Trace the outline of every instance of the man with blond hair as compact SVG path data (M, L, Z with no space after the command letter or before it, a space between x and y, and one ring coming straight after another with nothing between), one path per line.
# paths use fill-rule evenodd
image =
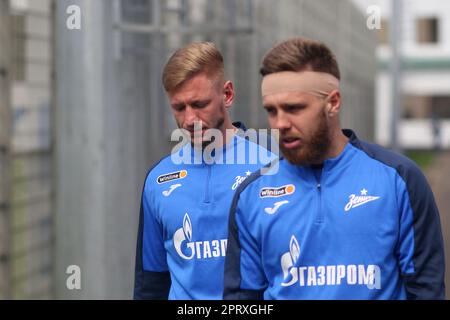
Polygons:
M286 158L280 160L278 174L262 175L257 172L243 182L236 193L230 213L229 240L225 268L224 298L232 299L444 299L444 263L443 244L438 211L430 188L424 176L412 161L376 145L359 140L352 130L341 130L339 114L341 108L340 73L336 59L330 50L321 42L295 37L276 46L268 52L263 60L261 71L263 78L261 88L264 107L271 127L280 130L280 149Z
M238 134L238 129L244 129L242 124L232 122L228 113L234 98L233 82L225 79L223 58L213 43L206 42L189 44L175 52L164 67L162 79L176 123L181 131L172 135L183 139L178 148L151 168L146 178L142 195L137 247L134 299L221 299L223 290L223 267L227 244L227 230L229 207L235 190L245 178L272 160L266 150ZM266 152L266 157L251 157L256 154L242 154L242 150L252 150L260 155Z

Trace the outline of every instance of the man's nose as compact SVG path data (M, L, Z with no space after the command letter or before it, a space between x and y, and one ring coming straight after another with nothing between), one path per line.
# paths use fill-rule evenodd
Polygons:
M273 128L275 129L284 130L289 129L291 125L289 118L282 112L279 112L275 119Z
M185 113L185 122L186 126L194 128L194 123L199 121L200 120L198 117L196 110L189 106L186 106Z

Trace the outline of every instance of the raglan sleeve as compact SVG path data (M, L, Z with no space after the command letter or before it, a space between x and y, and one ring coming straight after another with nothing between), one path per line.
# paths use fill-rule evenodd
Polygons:
M408 299L445 299L445 288L444 283L445 263L443 242L439 214L432 191L426 179L420 170L415 166L410 166L397 181L398 202L400 214L400 222L399 239L397 249L397 255Z
M224 291L223 298L226 300L262 300L264 292L267 287L267 280L264 273L261 258L260 244L252 231L247 214L249 204L245 199L245 194L241 192L242 188L238 188L233 200L230 211L228 237L227 253L225 258Z
M138 233L136 251L135 271L134 294L134 299L139 300L143 299L160 300L167 300L171 284L171 280L166 257L166 252L164 246L163 229L161 224L156 215L154 204L153 194L149 180L150 174L146 178L141 198Z

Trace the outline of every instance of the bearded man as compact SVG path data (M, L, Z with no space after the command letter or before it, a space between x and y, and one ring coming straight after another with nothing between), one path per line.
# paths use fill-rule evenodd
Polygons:
M230 212L228 248L225 264L224 299L444 299L444 256L439 214L432 192L423 174L411 160L376 145L359 140L353 131L341 129L339 118L341 103L339 66L333 54L323 43L296 37L277 45L266 54L262 64L262 98L271 128L280 130L280 148L285 158L280 161L278 174L262 175L257 172L243 182L236 192Z

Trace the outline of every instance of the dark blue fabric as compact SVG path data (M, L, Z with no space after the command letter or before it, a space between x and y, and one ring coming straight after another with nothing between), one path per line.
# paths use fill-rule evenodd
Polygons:
M170 273L168 272L151 272L143 270L142 250L144 217L143 213L142 198L141 200L139 222L136 251L135 266L135 273L134 294L133 296L135 300L151 299L152 300L167 300L171 284ZM144 181L144 185L151 170L159 164L165 157L164 157L153 166L149 170Z
M231 123L235 126L235 127L244 131L248 130L247 129L244 123L243 123L239 121Z

